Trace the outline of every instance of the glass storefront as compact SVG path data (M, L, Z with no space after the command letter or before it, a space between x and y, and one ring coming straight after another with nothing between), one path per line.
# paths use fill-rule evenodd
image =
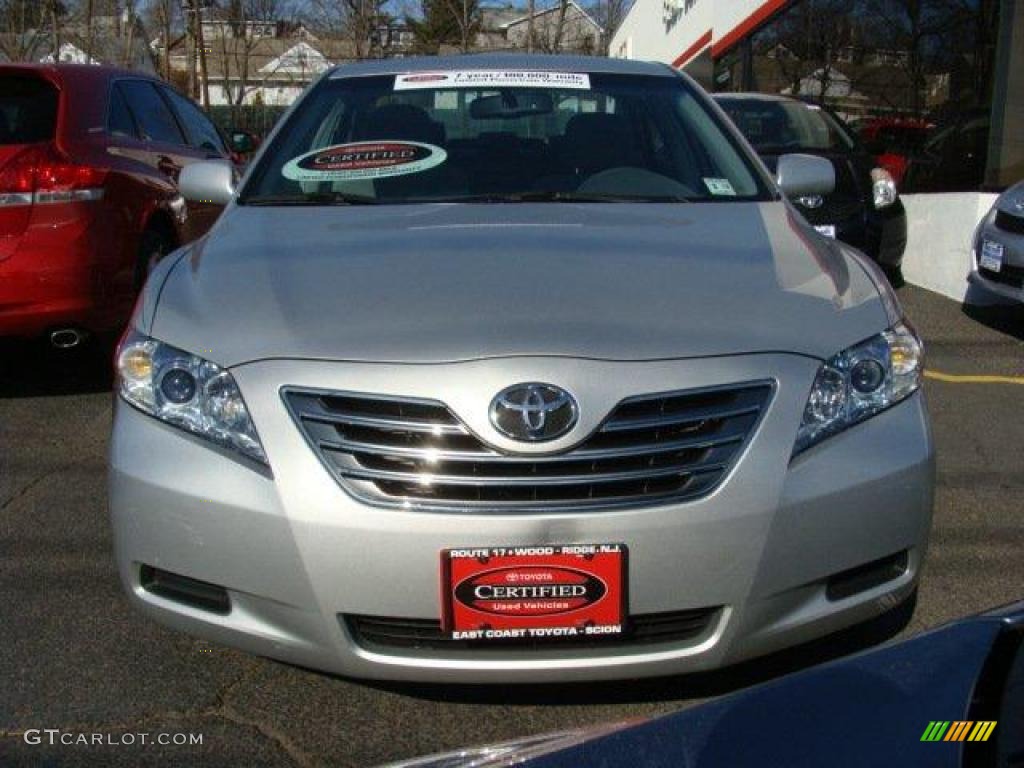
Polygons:
M786 94L823 102L840 116L873 154L899 157L904 167L902 186L905 192L999 190L1024 177L1024 98L1021 79L1024 68L1024 0L797 0L715 61L713 84L715 91L754 91Z

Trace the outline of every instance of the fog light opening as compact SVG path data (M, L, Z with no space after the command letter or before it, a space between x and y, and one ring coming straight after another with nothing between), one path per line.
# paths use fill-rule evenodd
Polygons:
M223 587L154 568L143 564L140 569L140 582L143 589L153 594L200 610L224 615L229 613L231 609L230 599L227 590Z
M909 563L908 550L835 574L828 579L826 586L826 596L829 601L838 601L870 590L901 577L907 572Z

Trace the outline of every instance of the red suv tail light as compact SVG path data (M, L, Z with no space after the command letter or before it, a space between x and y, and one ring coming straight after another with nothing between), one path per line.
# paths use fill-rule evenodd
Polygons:
M0 170L0 208L25 205L79 202L100 199L103 192L102 185L106 175L105 170L69 162L53 145L30 146L13 157Z

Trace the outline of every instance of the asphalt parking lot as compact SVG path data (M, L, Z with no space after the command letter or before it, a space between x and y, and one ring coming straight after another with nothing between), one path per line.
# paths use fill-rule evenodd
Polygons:
M131 612L122 596L112 560L105 487L105 452L111 405L109 362L99 354L72 360L22 345L0 347L0 731L0 765L300 765L365 766L461 746L668 711L860 647L869 638L892 631L884 623L781 656L713 674L615 685L452 688L373 685L330 677L236 652L167 630ZM926 387L939 449L939 483L931 552L913 619L902 633L912 633L1024 596L1024 368L1024 311L1013 307L965 311L955 303L909 286L900 293L910 317L926 339L930 374ZM23 734L33 728L92 734L120 742L122 734L202 733L202 745L27 745Z

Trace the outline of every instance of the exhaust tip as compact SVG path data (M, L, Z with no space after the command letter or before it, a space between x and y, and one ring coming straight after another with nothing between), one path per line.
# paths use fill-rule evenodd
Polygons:
M80 345L85 338L85 334L76 329L69 328L56 330L51 332L49 338L51 346L57 349L65 350L74 348Z

